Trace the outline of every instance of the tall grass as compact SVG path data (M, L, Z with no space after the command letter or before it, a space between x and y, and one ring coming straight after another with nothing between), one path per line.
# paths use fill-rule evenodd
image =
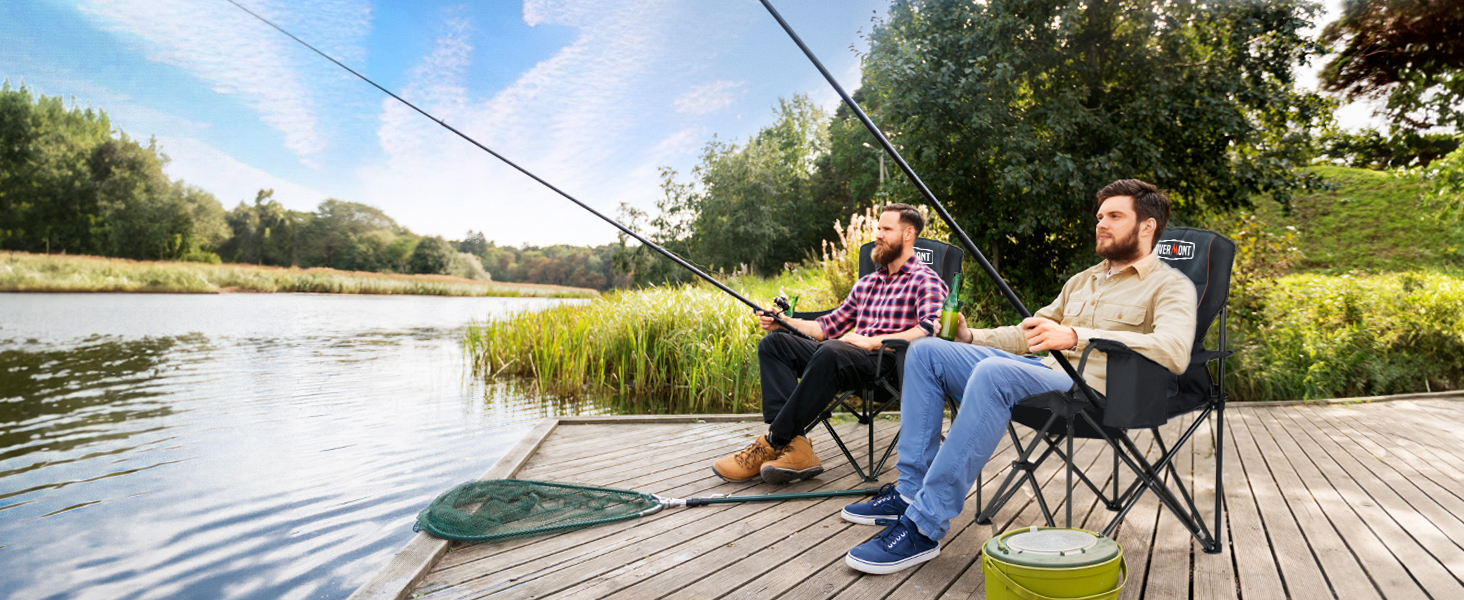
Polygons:
M50 255L0 251L0 292L172 292L185 293L248 292L298 292L352 294L394 294L460 296L491 296L592 297L598 294L593 290L560 286L479 281L439 275L406 275L341 271L322 268L304 269L232 264L219 265L189 262L143 261L82 256Z
M470 325L463 344L477 375L488 379L522 377L530 379L539 389L556 396L571 397L592 391L660 403L645 410L652 412L742 412L759 410L761 400L756 348L763 335L748 307L706 284L613 292L592 302L517 313L504 320ZM728 280L728 285L755 302L765 304L778 293L800 296L799 311L832 308L820 270L808 269L785 273L774 279L743 278Z
M1464 382L1464 276L1444 272L1409 272L1378 275L1353 274L1343 275L1303 274L1282 277L1267 291L1260 318L1236 323L1239 335L1231 344L1238 354L1231 359L1227 385L1237 400L1277 400L1352 397L1458 389Z

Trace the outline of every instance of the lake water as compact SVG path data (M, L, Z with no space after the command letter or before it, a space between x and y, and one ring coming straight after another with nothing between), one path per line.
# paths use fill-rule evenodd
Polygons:
M547 300L315 295L0 294L0 598L344 598L371 577L411 537L414 514L445 489L482 475L534 422L546 416L610 412L596 403L537 402L503 384L485 385L469 377L458 341L466 324L551 305Z

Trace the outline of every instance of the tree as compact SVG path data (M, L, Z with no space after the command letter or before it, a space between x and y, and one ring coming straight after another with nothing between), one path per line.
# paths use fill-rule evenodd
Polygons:
M97 196L89 163L96 148L110 139L111 125L105 112L73 106L68 109L60 97L33 96L26 86L14 88L6 81L0 84L0 248L33 252L64 252L78 254L106 254L108 245L107 226L97 202Z
M408 267L411 273L422 274L446 274L450 272L455 257L457 253L450 244L441 237L434 236L422 238L412 253L408 262Z
M1093 193L1116 178L1142 178L1172 191L1179 223L1196 212L1248 205L1253 194L1269 192L1281 203L1309 179L1298 170L1305 162L1309 128L1329 118L1330 103L1324 97L1295 89L1292 67L1320 49L1301 35L1318 6L1298 0L1229 2L994 0L984 3L898 0L873 31L863 81L881 108L877 119L908 160L1004 274L1030 298L1046 301L1071 271L1094 260L1091 217Z
M1381 112L1390 119L1395 129L1421 130L1437 126L1453 127L1457 131L1464 131L1464 3L1456 0L1347 0L1342 16L1324 28L1320 40L1341 48L1336 57L1329 61L1320 74L1324 90L1342 95L1349 100L1387 97L1386 106Z

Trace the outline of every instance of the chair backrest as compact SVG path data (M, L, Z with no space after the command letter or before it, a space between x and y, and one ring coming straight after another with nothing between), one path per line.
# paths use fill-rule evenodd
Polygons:
M1159 258L1188 277L1196 285L1197 301L1197 327L1194 347L1195 351L1201 350L1204 338L1219 312L1227 303L1232 268L1236 249L1234 242L1214 232L1186 227L1173 227L1164 229L1156 248Z
M939 241L918 237L915 241L915 253L921 262L938 274L948 287L952 285L954 276L961 272L964 252L961 248ZM876 242L868 242L860 247L859 262L859 277L873 273L877 269L871 255Z

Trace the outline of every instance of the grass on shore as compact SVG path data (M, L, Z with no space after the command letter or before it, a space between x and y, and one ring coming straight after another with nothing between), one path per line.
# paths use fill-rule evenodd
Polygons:
M282 292L464 296L588 298L599 295L594 290L550 285L480 281L441 275L407 275L344 271L322 268L302 269L236 264L217 265L191 262L148 261L82 256L0 252L0 292L144 292L167 293Z
M496 321L469 326L463 345L478 377L523 377L532 380L539 390L571 398L585 392L610 393L629 398L654 397L663 408L680 412L756 412L761 400L756 348L763 334L751 316L750 308L709 285L702 283L610 293L594 302L553 307L537 312L527 311ZM766 280L749 277L729 279L726 284L753 301L769 307L771 298L780 293L800 296L799 311L833 308L821 270L805 269Z

